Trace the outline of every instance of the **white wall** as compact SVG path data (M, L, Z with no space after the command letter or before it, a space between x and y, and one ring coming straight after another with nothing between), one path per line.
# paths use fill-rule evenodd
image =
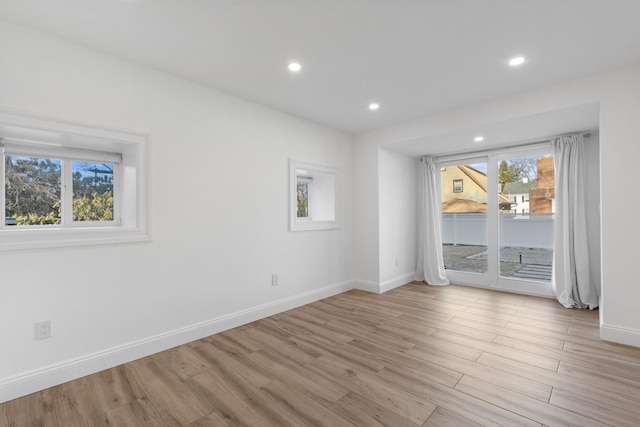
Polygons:
M396 286L403 285L415 279L417 241L416 218L417 171L418 159L383 148L379 148L378 170L380 171L379 192L378 198L379 206L379 282L380 290L385 291Z
M590 138L585 139L585 163L586 175L585 179L586 197L586 206L587 210L586 215L587 225L589 234L588 239L591 274L600 296L602 291L601 244L601 219L600 198L601 194L600 183L600 156L599 131L593 131Z
M149 132L152 243L36 250L0 254L0 402L38 388L193 339L248 320L347 289L354 274L352 266L352 136L164 74L0 21L0 105L54 115L82 122L93 122L113 127ZM290 157L302 161L339 168L342 184L337 190L342 228L338 230L288 233L288 161ZM34 322L52 319L54 338L35 342ZM279 286L271 287L271 273L279 273Z
M360 288L375 291L379 289L380 280L379 271L379 234L378 161L378 146L370 144L356 144L354 146L354 178L353 182L354 192L353 196L354 240L358 244L354 244L354 277L358 282Z
M370 201L376 198L379 190L376 184L387 180L390 171L380 171L374 180L376 165L370 162L371 153L381 146L392 148L394 144L430 135L438 135L465 129L596 102L600 102L600 133L599 137L601 190L602 274L601 336L606 339L640 346L640 310L636 309L640 297L640 287L635 284L633 267L637 264L637 244L628 236L640 236L640 224L634 219L640 207L640 200L629 197L620 181L625 173L635 173L640 157L640 65L574 80L562 84L526 92L420 119L356 136L355 159L367 161L367 165L359 164L355 170L354 181L358 187L360 200ZM370 246L373 242L356 240L355 265L370 267L359 273L376 280L374 266L376 262ZM356 224L356 236L371 235L378 232L380 224L369 221ZM364 215L371 206L355 204L356 217ZM425 147L425 155L433 148L434 152L442 153L454 149L453 147ZM460 143L455 150L478 149L469 141ZM360 250L362 244L367 244L366 250ZM592 228L597 220L590 220ZM366 187L359 187L365 183L371 183ZM383 248L380 241L379 252Z

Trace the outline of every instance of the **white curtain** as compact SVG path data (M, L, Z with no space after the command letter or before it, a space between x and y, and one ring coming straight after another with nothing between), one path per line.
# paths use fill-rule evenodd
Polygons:
M576 307L593 309L598 306L598 297L596 288L590 273L586 215L583 135L562 136L552 142L555 172L556 199L554 253L552 287L559 302L567 308Z
M418 254L416 273L416 280L424 281L430 285L449 285L445 272L442 250L440 203L438 193L436 169L432 157L422 157L419 162L420 176L418 186Z

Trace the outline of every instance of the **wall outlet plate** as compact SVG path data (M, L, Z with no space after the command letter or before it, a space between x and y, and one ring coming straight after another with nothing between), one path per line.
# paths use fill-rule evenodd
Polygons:
M35 323L35 339L39 340L53 337L52 336L52 327L51 320L40 322Z

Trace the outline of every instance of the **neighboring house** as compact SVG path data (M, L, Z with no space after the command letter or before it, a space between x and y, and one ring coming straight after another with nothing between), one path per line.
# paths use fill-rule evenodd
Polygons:
M525 214L530 212L530 190L537 188L537 180L532 180L530 181L525 177L522 182L509 182L505 183L502 194L512 201L512 213L516 214L517 213Z
M486 174L468 165L459 165L442 168L441 182L442 208L442 213L473 213L486 212L487 196L487 178ZM511 211L512 201L500 193L499 197L500 211Z

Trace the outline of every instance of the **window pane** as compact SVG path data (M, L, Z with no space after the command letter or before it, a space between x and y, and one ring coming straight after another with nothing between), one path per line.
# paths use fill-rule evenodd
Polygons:
M555 190L553 156L543 155L504 159L498 164L500 196L501 204L499 222L500 276L547 282L551 282L554 232ZM502 201L515 201L503 206Z
M73 188L73 221L113 221L114 217L113 178L114 165L107 163L80 162L74 161L72 164Z
M61 160L7 155L5 159L5 213L6 219L5 224L22 226L31 225L53 225L61 223Z
M487 251L487 163L479 163L471 165L462 164L441 168L442 226L443 250L445 269L484 274L488 272Z
M309 214L308 215L308 210L309 182L297 181L297 218L308 218Z

